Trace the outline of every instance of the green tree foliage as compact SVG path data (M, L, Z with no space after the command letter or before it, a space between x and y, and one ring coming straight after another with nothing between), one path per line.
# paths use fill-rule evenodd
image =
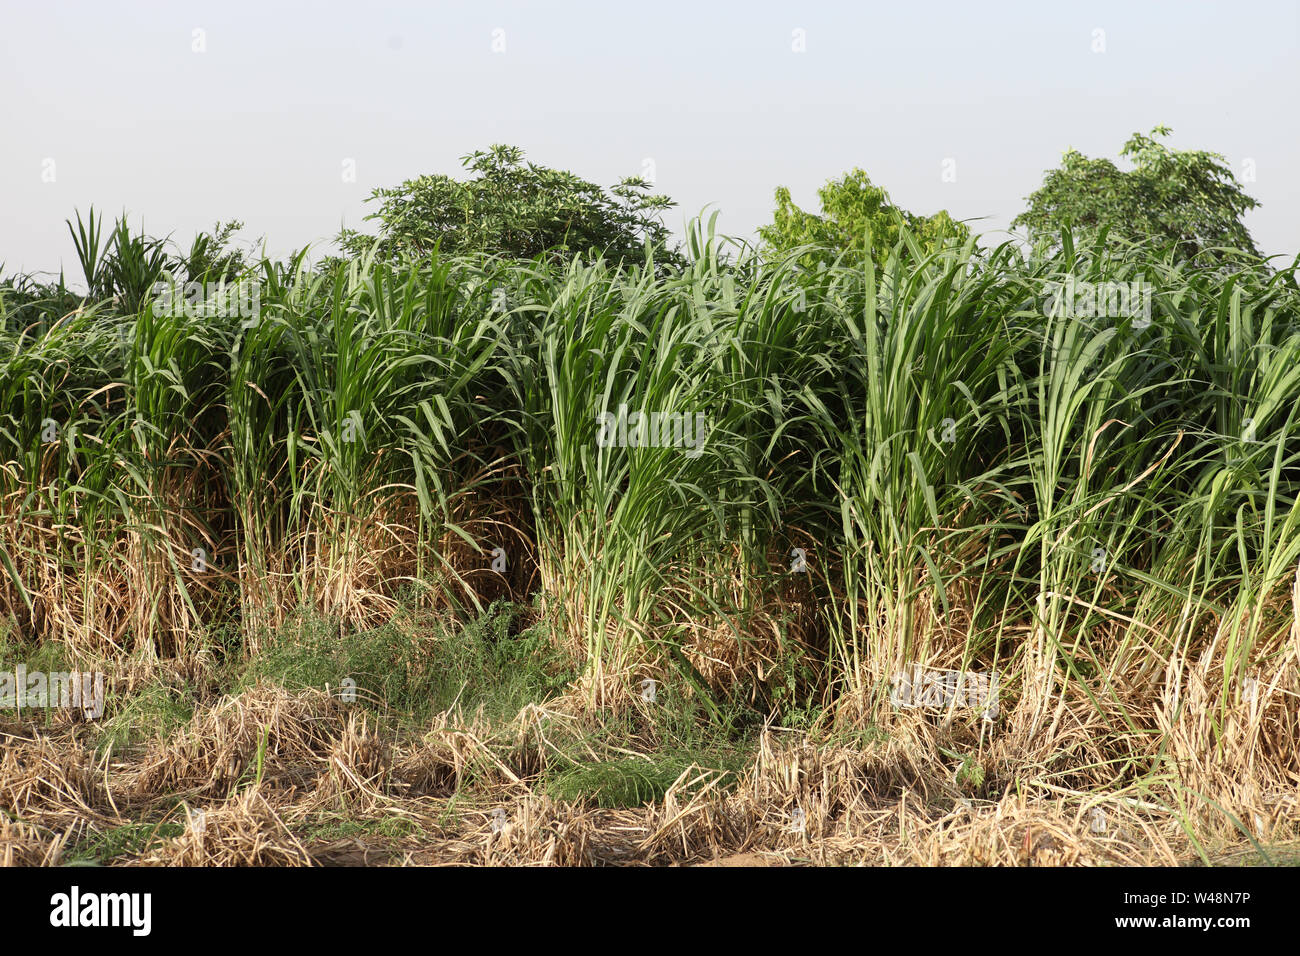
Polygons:
M196 235L187 253L175 259L175 264L190 281L233 279L249 267L244 250L232 247L232 236L243 228L243 222L236 220L225 222L218 221L210 233L201 232Z
M437 243L445 254L488 253L514 258L533 258L543 254L553 258L594 252L612 261L642 259L646 240L665 249L656 261L675 261L676 257L668 247L669 234L658 215L676 204L665 195L651 195L648 181L631 176L608 190L568 172L524 162L521 148L496 145L461 158L473 177L461 182L444 174L419 176L393 188L375 190L368 201L380 201L379 210L365 218L379 221L378 256L390 259L406 254L428 255ZM344 229L338 240L346 255L357 255L369 249L376 237Z
M822 209L820 215L800 209L793 201L787 187L778 187L775 194L777 204L773 223L758 229L764 248L779 254L804 246L813 246L801 258L805 265L827 264L844 251L863 251L870 241L870 255L877 264L883 264L900 239L905 225L928 256L945 238L968 239L969 230L942 210L929 217L914 214L893 205L885 191L871 183L865 171L856 168L839 179L830 181L818 191Z
M1149 136L1134 132L1119 154L1133 163L1134 169L1123 172L1107 159L1090 159L1072 148L1065 153L1061 167L1045 173L1043 186L1027 198L1030 207L1012 222L1012 227L1026 226L1032 240L1057 244L1062 230L1067 227L1074 233L1094 233L1105 226L1111 234L1138 241L1150 240L1174 246L1176 259L1207 264L1222 263L1225 256L1260 255L1240 217L1260 203L1245 194L1221 154L1204 151L1174 150L1152 137L1166 137L1172 130L1158 125Z

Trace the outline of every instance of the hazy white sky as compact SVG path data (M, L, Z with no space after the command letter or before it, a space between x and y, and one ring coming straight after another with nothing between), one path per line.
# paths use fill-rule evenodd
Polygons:
M498 141L522 146L529 159L609 185L622 176L653 171L656 186L679 201L666 220L674 227L714 203L724 232L745 236L771 217L773 189L783 183L809 208L823 182L859 165L902 206L924 214L945 207L957 218L983 217L977 231L1004 229L1067 146L1114 159L1129 134L1163 123L1173 128L1172 146L1220 151L1261 206L1246 222L1266 254L1300 252L1300 17L1297 2L842 2L434 2L54 2L22 4L7 0L0 16L0 262L13 271L79 272L64 220L93 203L107 213L128 210L150 233L188 240L218 219L242 218L246 240L266 236L271 254L334 237L340 224L359 225L370 190L425 172L456 173L462 155Z

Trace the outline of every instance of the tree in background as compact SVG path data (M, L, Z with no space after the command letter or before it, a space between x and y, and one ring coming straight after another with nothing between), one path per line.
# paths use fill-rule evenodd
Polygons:
M801 258L805 265L814 266L820 262L830 263L842 251L864 251L869 240L871 257L877 265L882 265L900 239L904 225L920 243L924 254L929 255L946 239L966 240L969 236L968 227L951 219L946 210L929 217L914 214L893 205L885 191L871 183L865 171L856 168L839 179L830 181L818 191L822 209L820 215L800 209L793 201L787 187L778 187L775 194L777 206L773 223L757 230L766 250L780 254L805 245L816 245L817 249L809 251Z
M419 176L394 188L374 190L368 201L380 200L379 210L365 218L379 221L378 255L387 259L405 254L428 255L437 243L446 254L488 253L528 259L545 254L555 257L594 252L611 260L642 259L646 240L666 250L655 258L661 262L677 261L675 253L668 248L669 233L657 215L676 204L666 196L649 194L650 184L641 178L627 177L608 191L571 173L524 162L521 148L496 145L462 158L462 164L475 176L462 182L444 174ZM344 229L337 240L346 255L355 256L369 250L376 237Z
M201 232L196 235L187 253L176 258L174 268L180 269L189 281L210 280L232 280L250 267L245 250L233 247L232 237L243 228L243 222L236 220L224 222L218 221L211 232Z
M1153 240L1161 244L1173 244L1178 259L1203 263L1220 262L1232 254L1215 251L1220 246L1260 255L1240 217L1260 203L1245 194L1221 154L1204 151L1173 150L1152 137L1166 137L1172 130L1158 125L1149 136L1134 132L1119 154L1134 164L1132 171L1121 171L1107 159L1090 159L1072 148L1065 153L1061 168L1046 172L1043 186L1027 198L1030 207L1012 221L1012 227L1026 226L1032 240L1058 244L1062 228L1088 233L1107 226L1109 233L1132 241Z

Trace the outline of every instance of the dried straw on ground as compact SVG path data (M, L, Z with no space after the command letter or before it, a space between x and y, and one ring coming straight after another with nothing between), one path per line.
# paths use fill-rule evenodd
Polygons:
M168 741L156 742L146 757L136 784L141 793L205 793L223 796L236 782L251 775L260 749L264 774L290 779L314 776L315 764L328 753L344 731L343 704L321 691L309 690L294 693L269 685L260 685L243 694L226 698L196 714L188 727Z

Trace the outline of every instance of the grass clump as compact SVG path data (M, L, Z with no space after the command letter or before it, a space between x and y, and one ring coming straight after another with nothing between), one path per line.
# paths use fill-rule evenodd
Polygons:
M602 808L631 808L660 800L669 788L694 761L683 755L676 754L656 759L633 757L577 764L548 776L546 790L554 799L574 803L590 803Z
M154 823L144 822L132 822L113 827L102 832L91 832L67 851L66 865L106 865L121 857L139 856L164 840L178 837L186 830L183 823L162 821Z
M286 632L249 665L240 682L245 687L265 678L291 689L309 687L339 692L346 680L356 681L356 703L418 724L454 706L471 713L480 709L489 721L510 719L526 704L541 702L567 686L573 675L548 641L544 625L537 624L515 634L514 626L522 614L520 607L499 601L462 626L400 617L378 628L352 631L319 617L308 617Z
M157 681L146 684L128 696L111 698L106 704L106 715L96 726L99 734L96 749L101 755L109 750L115 753L141 744L156 736L168 736L193 719L195 710L193 696L186 688L177 688Z

